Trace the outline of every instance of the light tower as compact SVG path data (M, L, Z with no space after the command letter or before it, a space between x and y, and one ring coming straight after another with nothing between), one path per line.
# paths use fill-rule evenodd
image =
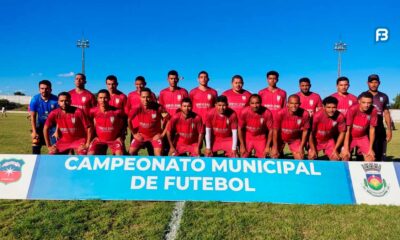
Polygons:
M342 76L341 75L341 70L342 60L341 56L342 52L345 52L343 51L347 50L347 44L343 43L345 42L340 41L336 43L335 42L334 50L338 52L338 77Z
M85 48L88 48L89 46L89 41L84 39L84 37L82 34L82 39L77 41L77 47L81 48L82 50L82 73L85 74Z

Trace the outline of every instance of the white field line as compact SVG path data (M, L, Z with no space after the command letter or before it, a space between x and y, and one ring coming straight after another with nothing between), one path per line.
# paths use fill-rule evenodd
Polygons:
M165 240L175 240L177 236L177 234L179 230L181 220L184 210L185 201L175 202L175 206L173 210L171 220L170 220L166 234L164 237Z
M28 116L28 111L19 111L7 110L6 113L14 113L23 114L27 114Z

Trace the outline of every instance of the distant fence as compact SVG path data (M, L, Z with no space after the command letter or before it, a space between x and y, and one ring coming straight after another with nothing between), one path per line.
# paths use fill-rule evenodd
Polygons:
M29 104L31 100L32 97L30 96L26 96L10 95L0 95L0 99L7 99L8 101L17 103L22 104Z
M400 122L400 109L391 109L390 112L391 112L391 116L394 122Z

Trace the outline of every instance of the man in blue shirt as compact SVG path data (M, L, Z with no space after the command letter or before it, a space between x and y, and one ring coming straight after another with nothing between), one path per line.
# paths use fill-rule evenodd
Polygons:
M39 82L39 94L35 95L31 100L29 108L30 108L31 123L32 131L31 135L32 139L32 154L41 154L41 146L45 144L43 133L43 128L46 120L50 112L58 107L58 102L57 96L51 94L52 89L51 88L51 82L48 80L43 80ZM53 129L49 134L53 135L56 129ZM56 138L52 137L52 144L55 144L55 139Z

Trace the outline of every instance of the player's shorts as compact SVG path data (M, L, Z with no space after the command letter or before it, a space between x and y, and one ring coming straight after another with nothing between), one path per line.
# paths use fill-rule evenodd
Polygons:
M60 139L55 145L57 152L54 153L54 152L48 154L69 154L67 153L71 150L74 150L76 154L81 155L85 155L87 154L87 150L85 149L79 149L80 147L81 146L85 144L86 140L85 138L82 138L71 142L69 141L63 141L63 139Z
M301 141L302 140L298 139L287 143L289 147L289 149L291 152L292 153L296 152L300 152L300 149Z
M149 139L145 139L142 141L136 140L138 139L133 138L133 139L130 145L130 148L140 149L144 147L146 143L151 143L154 149L158 149L163 147L162 140L161 138L157 140Z
M37 144L34 144L41 146L46 145L44 137L43 128L43 126L38 126L40 127L36 127L36 133L37 133L39 137L38 141L39 140ZM54 137L53 136L55 132L56 128L54 127L48 129L49 133L50 144L53 145L56 143L57 139Z
M263 134L262 136L252 137L246 137L246 148L248 152L247 153L242 155L242 157L246 158L249 157L250 154L253 149L255 150L255 156L258 158L265 158L264 151L265 151L267 139L266 138Z
M324 154L329 157L330 156L331 156L334 151L335 147L335 141L333 139L329 139L329 140L321 142L317 142L317 147L316 145L317 151L319 151L323 150Z
M365 136L357 138L353 138L351 139L350 148L350 152L356 147L358 147L358 153L361 154L365 155L368 154L369 150L370 142L367 135L365 135Z
M186 153L190 153L188 154L193 157L198 157L199 155L200 154L195 154L196 148L197 150L198 145L197 143L189 144L185 144L179 143L177 144L176 145L176 153L173 155L178 156Z
M106 154L107 150L107 146L111 150L112 154L114 154L118 151L122 152L124 151L124 147L123 143L119 140L109 141L101 141L97 138L95 138L90 145L89 150L89 152L93 152L95 154Z
M225 156L230 157L235 157L233 156L232 147L232 137L227 137L229 138L223 138L215 139L212 146L212 152L224 151L225 152Z

